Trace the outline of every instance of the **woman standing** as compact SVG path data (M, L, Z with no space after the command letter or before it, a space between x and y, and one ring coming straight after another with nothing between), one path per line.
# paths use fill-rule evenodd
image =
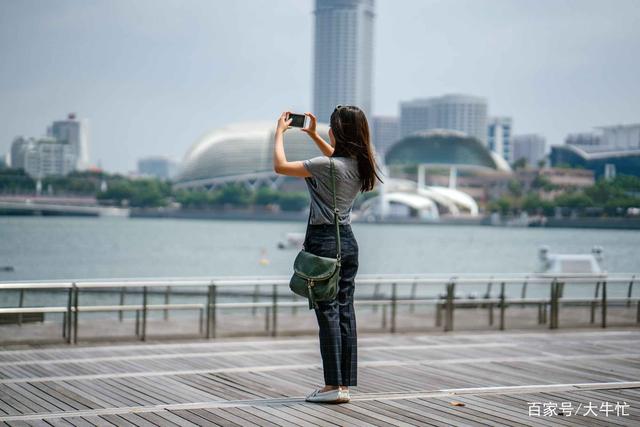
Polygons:
M316 255L335 258L337 249L329 157L333 158L336 178L336 196L342 256L338 296L332 301L318 301L315 313L318 321L320 348L323 365L325 386L315 390L306 397L307 402L349 402L349 386L357 385L357 341L355 312L353 304L354 282L358 267L358 245L350 226L351 220L350 215L354 200L359 192L371 191L378 177L366 116L357 106L338 106L331 115L329 132L330 144L323 140L316 131L317 119L312 113L305 113L309 118L309 127L301 129L308 134L324 155L301 161L287 161L283 145L283 136L291 122L286 111L280 116L275 134L274 155L274 169L276 173L291 176L304 177L311 197L310 213L304 245L304 250Z

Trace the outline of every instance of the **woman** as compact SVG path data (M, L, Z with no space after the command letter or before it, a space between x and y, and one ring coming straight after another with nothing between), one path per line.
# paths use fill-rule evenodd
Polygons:
M302 130L308 134L324 155L301 161L287 161L283 145L283 136L291 122L286 111L280 116L275 134L274 155L274 169L276 173L304 178L311 196L310 214L304 245L305 250L316 255L335 258L337 250L329 156L334 159L336 182L336 194L342 258L338 293L336 299L329 301L319 301L315 311L319 327L319 338L324 374L325 386L315 390L306 397L306 401L340 403L350 401L349 386L357 385L357 352L356 321L353 303L354 281L358 267L358 245L350 226L350 213L357 194L373 190L376 178L381 181L375 170L376 166L366 116L357 106L338 106L331 115L329 132L330 144L323 140L316 131L317 118L308 112L310 125Z

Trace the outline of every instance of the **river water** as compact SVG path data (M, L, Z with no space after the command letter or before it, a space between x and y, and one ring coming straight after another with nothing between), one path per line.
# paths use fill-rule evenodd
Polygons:
M289 275L297 250L276 248L287 232L304 232L304 222L103 218L53 217L6 217L0 217L0 266L13 266L14 272L0 272L0 281L27 280L142 277L240 275ZM551 252L568 253L587 253L595 244L604 248L604 266L608 272L640 272L640 230L555 229L533 228L504 228L483 226L405 225L353 223L352 227L360 248L360 273L529 273L537 268L537 254L539 245L548 245Z
M277 249L287 232L304 232L304 222L294 222L58 217L0 217L0 267L11 266L14 271L0 271L0 281L30 280L167 277L256 276L290 275L297 249ZM483 226L405 225L353 223L352 227L359 246L359 274L472 274L532 273L538 268L537 254L539 245L547 245L553 253L587 253L595 244L604 248L604 266L608 272L635 273L640 272L640 231L574 229L504 228ZM28 306L56 305L65 306L67 302L66 292L46 291L26 293L24 304ZM82 294L82 304L119 304L119 292L115 289L111 292ZM458 296L479 297L487 293L487 285L459 285L455 288ZM566 296L593 296L595 284L567 286ZM418 287L416 297L434 297L444 293L443 283ZM0 307L15 307L20 299L18 291L0 292ZM540 284L528 288L527 297L549 296L548 284ZM206 295L173 295L172 302L201 302ZM220 301L251 300L251 295L242 296L231 290L231 294L221 295ZM621 283L607 291L612 296L624 296L627 284ZM357 296L369 298L374 290L371 286L358 286ZM506 288L507 297L518 296L521 291L518 283ZM126 298L128 303L141 302L140 289ZM379 295L389 297L391 286L383 286L376 291ZM398 297L409 297L410 288L404 285L398 292ZM162 294L151 295L150 303L162 303ZM112 317L114 312L82 315ZM259 301L271 300L267 292ZM499 291L497 285L492 287L491 295Z

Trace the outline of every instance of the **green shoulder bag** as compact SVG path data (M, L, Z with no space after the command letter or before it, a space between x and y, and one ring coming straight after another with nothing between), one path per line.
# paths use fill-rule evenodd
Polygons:
M294 263L294 272L290 280L289 288L295 293L301 296L308 298L309 304L309 309L318 308L317 301L325 301L334 299L337 295L341 264L341 257L340 238L338 218L338 212L336 201L335 182L334 159L330 157L330 167L333 197L334 219L336 230L337 253L336 258L318 256L304 250L301 250L296 257Z

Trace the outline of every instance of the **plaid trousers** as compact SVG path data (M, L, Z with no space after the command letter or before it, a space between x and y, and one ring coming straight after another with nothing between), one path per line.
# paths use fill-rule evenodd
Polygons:
M356 322L353 300L355 287L354 282L358 267L358 245L349 224L340 225L341 251L341 267L338 293L336 299L329 301L318 301L318 306L315 311L319 327L319 338L325 384L332 385L357 386L357 345ZM337 250L335 231L335 224L308 224L304 245L305 250L316 255L336 258Z

